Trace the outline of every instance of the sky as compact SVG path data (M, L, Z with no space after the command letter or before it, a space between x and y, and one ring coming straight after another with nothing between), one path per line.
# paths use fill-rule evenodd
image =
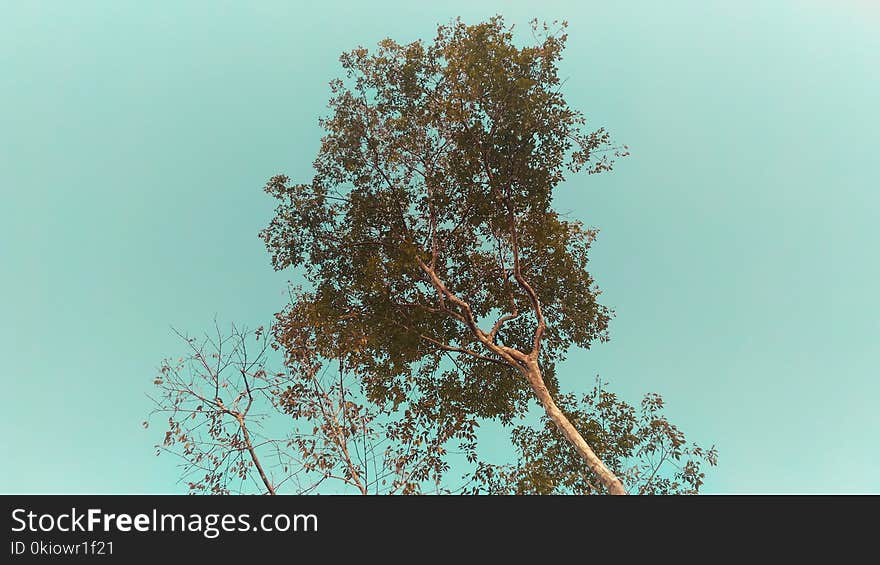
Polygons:
M592 272L614 312L609 343L573 353L559 375L566 388L586 389L597 374L630 403L650 391L664 395L667 414L692 440L719 448L719 466L710 470L703 492L718 494L803 493L880 493L880 382L876 362L880 307L877 220L880 213L880 170L876 165L880 114L880 6L866 1L705 1L325 2L1 2L0 11L0 378L4 398L0 493L183 493L174 460L153 454L162 425L144 429L152 383L162 358L183 352L171 327L197 334L214 323L265 324L284 303L289 272L274 273L258 232L272 217L273 204L261 187L275 173L308 182L321 133L317 120L327 112L328 82L340 73L339 53L389 36L401 42L433 38L436 25L457 16L472 24L497 13L523 29L532 18L569 20L569 45L561 65L566 97L595 127L604 126L632 152L609 174L573 177L559 190L558 207L601 231L592 251Z

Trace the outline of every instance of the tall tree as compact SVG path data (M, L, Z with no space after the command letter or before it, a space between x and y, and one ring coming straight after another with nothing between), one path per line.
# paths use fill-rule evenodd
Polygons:
M457 21L439 27L434 43L382 41L374 53L360 47L340 57L346 76L332 82L331 115L320 122L325 130L311 182L293 185L287 176L272 177L265 190L279 201L274 219L262 234L276 269L300 268L310 285L278 318L275 337L293 358L306 344L319 358L334 359L358 378L369 401L381 405L420 398L437 409L438 422L462 422L474 417L495 418L508 423L524 414L532 397L538 399L548 419L608 493L624 494L627 490L558 403L557 367L571 347L585 348L606 338L611 311L597 301L599 292L587 268L587 254L597 232L559 214L552 206L553 196L569 173L608 171L627 148L613 146L605 129L589 130L581 113L569 107L561 91L558 65L566 41L565 26L531 25L537 44L520 48L500 16L474 26Z

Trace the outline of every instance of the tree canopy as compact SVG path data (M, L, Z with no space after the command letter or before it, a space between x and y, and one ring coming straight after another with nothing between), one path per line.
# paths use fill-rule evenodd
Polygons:
M557 31L533 21L532 31L543 36L536 46L516 47L512 31L499 16L470 27L459 20L439 28L433 44L382 41L374 54L361 47L341 56L346 78L332 81L331 116L321 121L326 133L314 163L315 175L309 184L290 184L286 176L273 177L265 189L280 201L274 219L262 234L276 269L302 266L312 289L279 318L280 341L291 350L302 345L302 332L312 333L308 345L325 357L340 358L364 380L370 400L403 399L415 388L420 396L441 397L447 415L459 419L470 414L507 421L524 413L533 392L594 471L623 493L623 489L553 403L557 365L571 346L587 347L605 337L611 312L597 301L598 291L587 268L587 254L596 232L563 217L552 207L553 194L568 173L610 171L615 150L605 129L587 130L584 115L569 107L561 91L558 65L566 39L564 22Z

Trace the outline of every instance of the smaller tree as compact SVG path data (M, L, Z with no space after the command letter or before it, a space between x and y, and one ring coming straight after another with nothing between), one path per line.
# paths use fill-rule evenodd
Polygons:
M443 479L449 468L448 446L452 442L466 459L476 461L476 420L446 417L436 400L399 398L392 402L378 403L366 401L361 385L343 361L319 360L307 343L309 331L303 327L301 348L287 351L278 368L271 368L273 352L281 348L263 326L252 332L234 326L227 336L218 329L200 340L178 333L190 351L175 361L164 359L154 383L162 393L153 399L157 407L152 414L168 414L168 427L156 453L169 453L182 460L182 477L193 494L265 493L275 494L281 490L298 494L313 493L328 481L337 481L337 491L367 494L413 494L428 491L448 493L461 490L445 486ZM289 325L285 337L292 339Z
M265 436L262 432L268 418L275 414L277 393L287 380L283 373L271 374L265 370L270 347L261 327L253 335L256 343L248 350L249 332L233 326L231 334L224 336L215 323L215 333L200 340L175 332L187 345L189 352L175 361L164 359L154 383L160 389L160 396L153 398L156 408L153 413L168 414L168 426L161 444L156 445L157 455L163 452L174 454L182 460L182 478L193 493L223 494L249 492L255 487L262 492L275 495L277 486L285 480L270 479L272 469L266 467L264 460L274 460L285 471L289 470L290 456L284 441ZM270 450L275 457L268 457Z

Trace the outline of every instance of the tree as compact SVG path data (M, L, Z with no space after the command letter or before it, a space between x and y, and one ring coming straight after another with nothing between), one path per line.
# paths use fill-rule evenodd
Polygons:
M361 47L341 56L345 77L331 82L330 116L320 122L325 130L311 182L295 185L284 175L272 177L264 189L279 201L273 220L261 233L276 269L298 268L307 284L292 289L290 303L277 314L269 332L237 330L198 341L184 335L190 354L161 364L157 412L168 413L168 431L157 449L181 456L192 492L256 491L273 494L280 488L310 493L332 479L359 493L478 492L497 493L697 493L703 481L702 464L716 465L716 450L687 445L683 434L662 415L662 399L649 394L638 410L598 385L581 398L561 391L556 369L571 348L606 340L611 311L597 301L600 293L587 268L587 256L597 232L559 214L551 204L568 173L609 171L627 147L613 146L605 129L587 130L584 117L565 103L557 68L566 39L564 22L555 29L532 22L536 46L516 47L512 29L499 16L471 27L458 20L439 28L433 44L382 41L374 54ZM487 418L511 427L517 461L500 465L479 460L476 427ZM544 411L538 428L527 417L533 398ZM468 469L461 484L451 485L447 476L452 467ZM280 355L275 368L269 366L272 351Z
M296 357L276 366L273 352L279 348L276 341L260 327L255 332L233 326L227 335L215 325L215 331L198 339L178 333L189 352L175 360L164 359L154 383L159 390L154 413L168 415L168 426L156 454L169 453L181 460L182 477L191 493L220 494L256 492L274 495L281 490L303 494L314 492L328 481L336 481L341 488L363 494L415 494L429 489L442 493L462 492L467 483L451 488L442 481L449 468L446 445L455 440L470 458L475 451L475 421L469 418L454 425L437 425L439 405L420 399L401 411L400 407L366 402L358 384L341 366L318 361L308 349L299 350Z
M262 436L259 430L270 413L264 412L264 403L269 402L274 408L277 391L286 384L283 373L271 374L265 370L270 343L265 339L262 328L255 332L256 344L248 351L247 332L233 327L230 335L223 335L215 323L216 333L199 340L177 333L190 350L175 362L168 359L163 361L154 383L160 390L154 413L168 414L168 426L161 444L156 446L158 455L162 450L175 454L184 461L183 479L190 479L194 473L205 473L187 481L190 491L223 494L231 492L230 484L237 478L241 484L251 480L270 494L275 494L278 483L271 480L258 452L271 448L284 468L289 468L289 457L283 441Z
M554 211L551 199L569 171L606 172L626 148L613 147L605 130L586 131L584 116L568 106L561 92L557 66L566 40L563 23L557 33L533 21L532 30L543 37L535 46L518 48L500 16L470 27L459 20L440 28L433 44L382 41L374 55L360 47L340 57L347 78L332 81L331 116L321 122L326 132L314 165L316 174L309 184L290 184L287 176L272 177L265 190L279 200L275 218L262 233L276 269L301 267L312 288L279 319L280 327L315 328L314 345L321 356L343 360L365 383L369 400L379 402L407 396L415 388L420 395L439 396L450 414L498 418L506 422L523 415L532 396L610 494L625 494L624 487L557 404L556 367L571 346L587 348L595 341L606 339L611 311L597 302L599 292L587 268L587 253L597 232ZM281 331L282 346L296 347Z

